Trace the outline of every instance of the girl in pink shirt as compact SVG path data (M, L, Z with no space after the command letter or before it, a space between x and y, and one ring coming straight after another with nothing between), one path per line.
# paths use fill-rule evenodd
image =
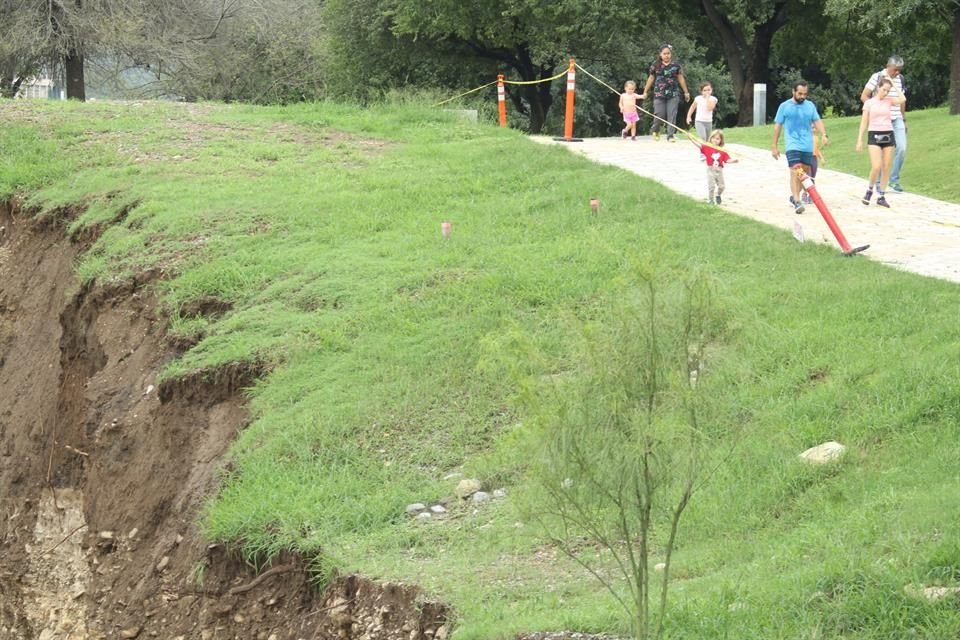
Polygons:
M625 127L621 132L622 138L626 138L629 134L632 140L636 140L636 126L639 119L637 104L636 84L632 81L626 81L624 89L624 93L620 95L619 108L623 116Z
M863 148L863 136L867 131L867 143L871 166L870 170L867 190L862 200L863 204L869 205L873 194L873 187L879 175L881 180L878 192L877 205L889 208L885 194L894 152L895 144L891 114L891 107L902 105L906 99L901 95L895 98L887 96L893 84L889 78L883 78L878 86L876 96L865 101L855 151L860 152Z

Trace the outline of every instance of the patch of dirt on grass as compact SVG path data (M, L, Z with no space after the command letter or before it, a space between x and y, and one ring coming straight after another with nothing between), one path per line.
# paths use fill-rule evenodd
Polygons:
M301 558L280 558L259 576L222 546L205 542L196 525L203 504L217 489L218 470L230 443L249 418L238 386L251 371L232 371L182 382L161 394L156 375L174 355L164 339L166 319L158 315L149 277L114 287L78 286L72 271L83 245L66 238L63 224L38 223L10 202L0 204L0 364L0 596L0 638L16 640L138 638L280 640L302 638L441 640L449 632L447 607L428 601L416 587L377 583L358 576L341 577L319 594Z

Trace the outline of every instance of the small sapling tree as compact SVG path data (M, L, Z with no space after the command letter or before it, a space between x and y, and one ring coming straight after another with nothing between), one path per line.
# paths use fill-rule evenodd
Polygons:
M668 285L649 268L634 267L635 282L619 300L609 318L582 326L581 354L569 375L552 375L548 381L533 385L527 395L528 405L543 431L533 472L542 490L531 506L531 514L559 549L590 572L629 614L636 638L646 640L663 636L671 563L681 519L694 494L718 461L710 447L715 434L701 424L705 410L705 364L708 346L722 326L715 312L713 283L704 275L692 275L681 284Z

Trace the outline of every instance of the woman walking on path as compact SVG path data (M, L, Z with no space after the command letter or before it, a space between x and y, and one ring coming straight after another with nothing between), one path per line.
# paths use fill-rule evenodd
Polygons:
M874 186L879 176L877 205L890 208L885 198L895 146L895 141L891 111L904 103L905 99L901 94L894 98L889 95L893 84L889 78L884 78L878 84L876 96L867 100L864 105L856 146L856 152L862 151L864 133L867 132L867 141L871 167L869 173L867 189L862 200L863 204L869 205L873 195Z
M667 44L662 46L657 59L650 67L644 90L640 97L642 101L653 87L654 109L655 119L651 129L655 140L659 140L664 120L670 123L667 127L667 141L675 142L676 121L681 89L686 103L690 100L690 96L685 77L681 66L672 60L672 45Z
M897 55L892 55L888 60L885 68L870 77L861 94L861 102L865 103L869 98L873 97L881 81L885 78L889 79L892 84L889 94L890 98L907 97L907 84L902 72L904 64L903 58ZM891 111L895 148L893 163L889 169L889 186L892 191L899 193L903 191L900 182L900 175L907 148L907 127L903 108L894 105Z

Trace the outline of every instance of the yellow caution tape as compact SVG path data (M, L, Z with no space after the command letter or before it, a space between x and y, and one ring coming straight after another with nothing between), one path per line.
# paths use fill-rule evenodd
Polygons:
M463 93L443 101L437 103L432 106L439 106L447 103L462 97L481 90L490 86L497 83L496 79L494 81Z
M558 74L552 77L538 80L530 81L514 81L504 80L504 84L519 85L527 85L543 83L552 81L562 77L567 74L568 70L566 69Z
M555 80L564 76L568 72L565 69L564 71L552 77L533 81L517 81L503 80L504 84L519 85L527 85L538 84ZM470 94L481 90L497 83L497 79L489 83L435 104L433 106L439 106L447 103Z
M614 93L619 96L621 92L617 90L613 87L602 80L588 71L576 62L576 67L582 71L587 75L606 87L608 88Z

